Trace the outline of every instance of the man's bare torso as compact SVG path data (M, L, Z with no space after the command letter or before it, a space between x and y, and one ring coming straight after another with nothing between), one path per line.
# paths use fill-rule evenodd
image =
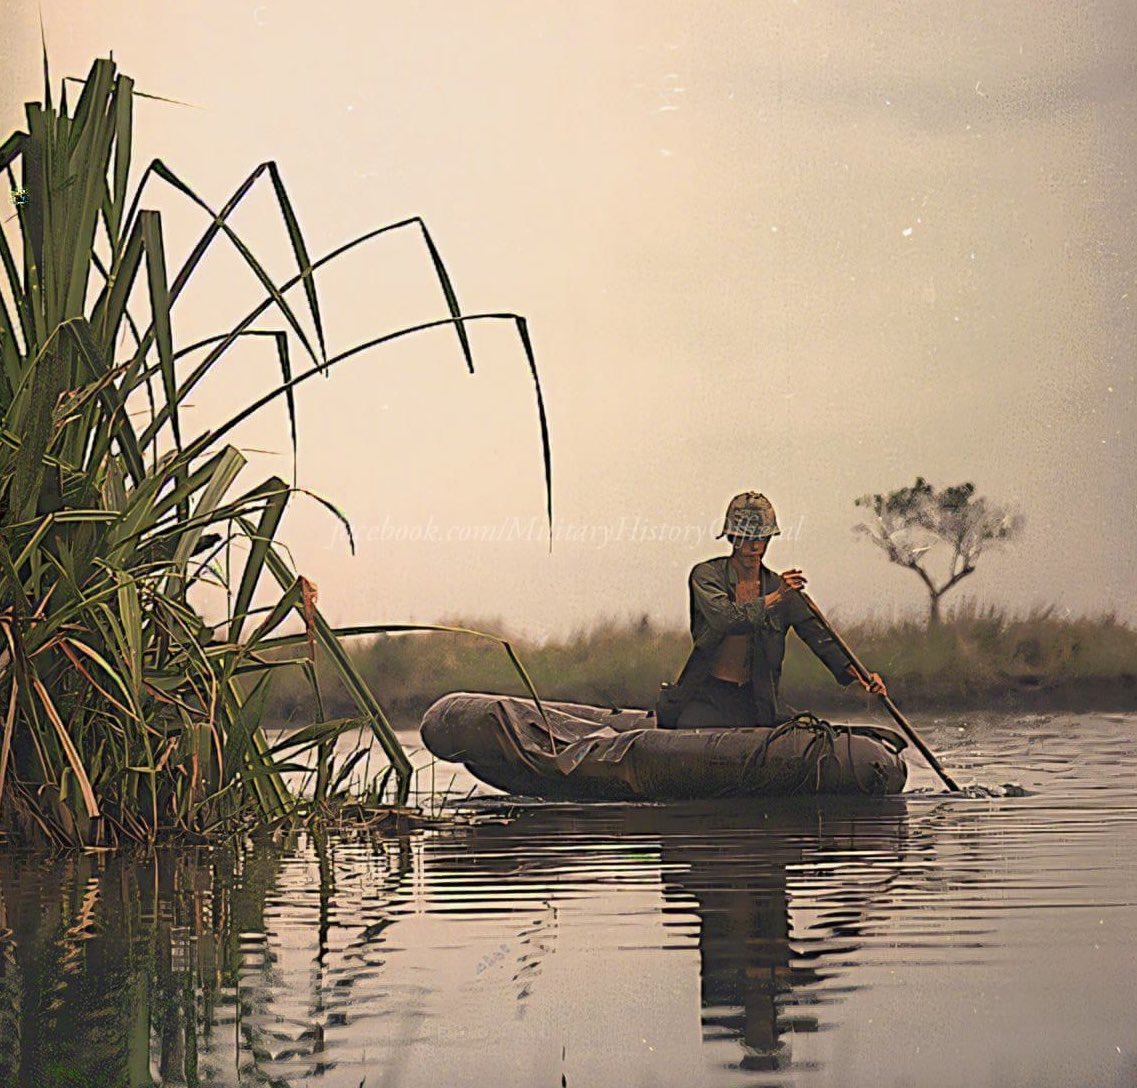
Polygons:
M744 634L732 634L725 637L717 650L716 656L711 668L710 675L716 678L740 684L747 682L750 678L750 652L749 637ZM741 576L735 586L734 599L736 603L743 604L757 600L761 593L761 566L753 574Z

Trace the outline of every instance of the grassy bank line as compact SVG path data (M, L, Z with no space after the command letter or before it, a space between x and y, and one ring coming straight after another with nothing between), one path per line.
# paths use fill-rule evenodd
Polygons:
M834 621L845 639L867 665L883 674L897 703L908 708L1092 709L1137 710L1137 630L1110 615L1064 619L1045 609L1017 615L998 608L966 606L949 615L942 625L928 630L922 622ZM540 642L519 636L511 640L542 697L602 705L647 706L653 702L661 680L675 678L691 645L686 630L658 625L645 618L640 621L607 619L563 638ZM359 639L348 648L352 662L368 682L382 687L399 722L415 721L436 697L452 690L483 690L522 694L521 684L497 647L449 635ZM796 638L788 639L782 691L788 703L829 713L863 714L871 700L857 691L839 689L825 669ZM276 678L268 709L269 720L297 722L308 720L314 707L301 682L284 672ZM326 712L338 715L345 693L330 687L325 693ZM502 621L481 619L464 624L507 634Z

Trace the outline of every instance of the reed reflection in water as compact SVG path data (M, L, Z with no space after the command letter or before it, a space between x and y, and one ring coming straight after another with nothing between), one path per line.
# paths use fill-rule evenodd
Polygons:
M249 944L264 940L264 903L279 871L281 850L161 852L145 861L95 855L53 858L31 855L6 856L0 868L0 1084L130 1085L207 1083L212 1072L202 1058L227 1050L224 1026L236 1022L235 1000L241 980L250 970Z

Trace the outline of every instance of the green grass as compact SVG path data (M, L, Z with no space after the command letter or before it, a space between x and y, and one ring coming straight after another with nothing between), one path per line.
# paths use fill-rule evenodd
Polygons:
M902 708L1028 707L1137 709L1137 630L1109 616L1064 619L1045 609L1016 615L994 607L965 606L949 613L940 627L928 629L922 621L889 623L873 620L834 624L865 664L884 675L894 698ZM645 618L637 622L609 619L545 643L518 637L511 640L542 698L621 706L652 706L660 681L675 678L690 648L686 630L656 625ZM447 635L382 637L352 641L348 653L359 674L382 685L393 717L401 725L412 723L437 696L452 690L476 690L523 694L523 688L494 647ZM868 698L857 689L842 690L807 648L790 635L781 693L794 706L835 712L863 713ZM306 722L314 707L296 679L282 675L266 710L271 721ZM338 714L343 695L331 686L324 693L327 710ZM499 619L478 621L474 626L504 631L508 626Z

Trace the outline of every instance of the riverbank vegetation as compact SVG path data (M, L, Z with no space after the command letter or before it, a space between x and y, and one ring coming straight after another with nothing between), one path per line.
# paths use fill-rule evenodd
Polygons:
M879 620L833 621L844 638L867 665L885 675L892 695L903 709L1137 709L1137 629L1110 616L1066 617L1044 608L1017 614L999 608L962 604L930 628L922 619L894 622ZM646 618L638 620L606 620L563 637L542 641L517 637L511 641L543 699L621 706L652 706L661 680L675 678L691 648L685 629L655 624ZM431 701L449 690L471 690L525 693L494 647L440 634L429 637L385 636L353 641L347 650L354 667L366 679L382 685L392 717L401 726L413 725ZM782 694L793 705L834 714L864 714L875 700L854 689L842 690L807 648L792 635L788 640ZM267 704L268 719L277 722L305 722L315 706L296 678L280 674ZM324 692L325 709L334 715L346 708L345 695L329 686ZM508 626L500 620L481 620L470 625L499 631Z
M390 802L405 802L413 773L373 688L358 672L316 604L316 587L291 565L277 534L287 506L299 494L336 508L277 476L238 484L246 459L228 439L244 420L272 401L287 405L295 464L297 440L296 386L367 350L428 327L451 326L469 370L474 369L465 324L482 319L514 324L536 385L537 375L524 320L512 314L461 315L451 282L425 224L417 218L377 228L313 260L277 167L263 162L216 210L159 158L150 162L132 187L132 119L138 91L108 58L96 61L85 81L66 81L55 103L44 58L44 101L27 105L27 127L0 143L0 168L10 181L14 210L0 237L0 833L74 846L153 841L165 835L198 837L252 822L279 822L302 803L289 786L290 771L312 771L315 805L330 801L352 772L334 761L337 737L362 726L386 756ZM315 271L350 248L400 228L418 232L440 285L440 319L387 333L332 356L327 352ZM232 245L262 300L233 326L185 346L178 341L175 312L214 243ZM257 399L203 432L182 411L205 376L232 364L239 349L271 351L281 378ZM274 281L229 220L256 184L271 186L296 271L287 281ZM204 215L203 233L180 264L169 264L161 214L144 206L154 187L168 186ZM299 674L313 701L302 729L269 740L261 726L272 674L282 668ZM319 685L326 674L337 677L339 716L326 714ZM297 641L302 654L288 665L265 655ZM539 384L535 386L549 483L549 448ZM296 639L279 633L291 616L304 632Z

